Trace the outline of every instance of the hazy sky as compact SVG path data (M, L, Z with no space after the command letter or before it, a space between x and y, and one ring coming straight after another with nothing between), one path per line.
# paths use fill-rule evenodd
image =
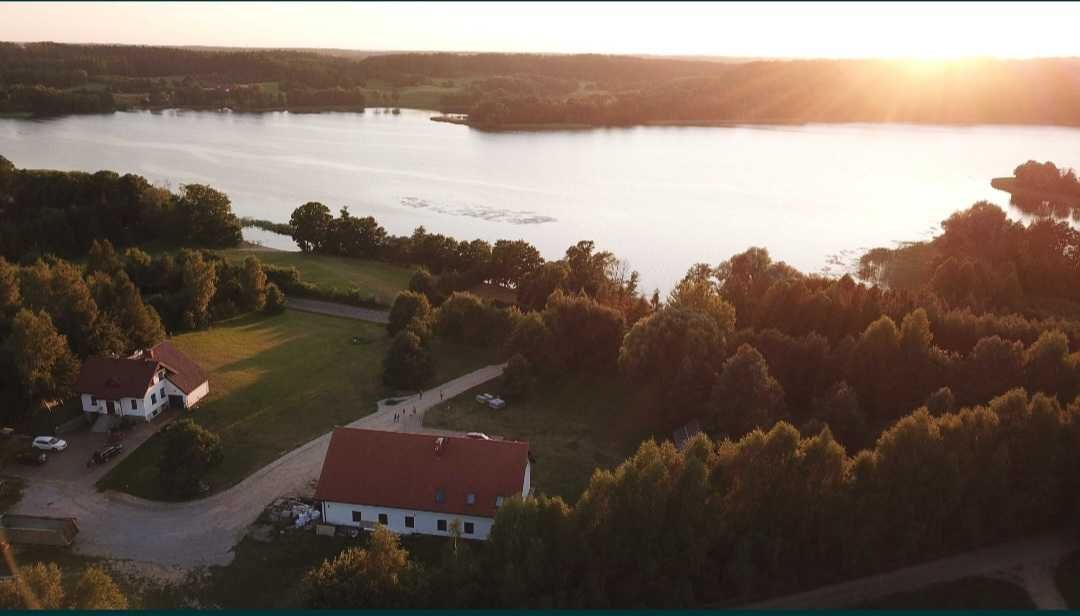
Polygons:
M1005 57L1080 56L1080 3L776 3L719 4L685 3L304 3L0 3L0 36L1 40L272 47L324 47L375 50L578 52L794 57L951 57L979 55Z

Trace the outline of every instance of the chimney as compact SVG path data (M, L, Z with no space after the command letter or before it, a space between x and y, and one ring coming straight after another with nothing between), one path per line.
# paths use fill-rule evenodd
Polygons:
M445 437L438 437L435 441L435 450L434 448L435 456L440 457L445 447L446 441Z

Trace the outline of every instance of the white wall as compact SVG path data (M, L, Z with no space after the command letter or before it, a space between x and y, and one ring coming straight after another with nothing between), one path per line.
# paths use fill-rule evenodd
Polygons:
M191 408L209 393L209 384L207 380L203 384L196 388L190 393L185 396L185 403L187 408ZM181 392L177 389L178 394L173 395L183 395L183 392ZM170 382L170 386L174 387Z
M352 515L353 511L360 511L364 523L378 524L378 514L387 514L388 518L386 526L396 534L411 534L415 533L442 536L448 536L452 521L456 519L460 521L463 538L484 539L488 537L493 522L492 518L420 511L415 511L385 507L358 505L334 502L324 502L322 514L324 523L340 526L358 527L362 524L353 521ZM414 516L414 528L405 528L405 515ZM447 531L437 531L437 523L439 519L446 520ZM464 532L466 522L473 522L475 531L470 535Z
M527 462L526 468L524 474L523 487L522 496L527 498L530 494L531 486L531 463Z

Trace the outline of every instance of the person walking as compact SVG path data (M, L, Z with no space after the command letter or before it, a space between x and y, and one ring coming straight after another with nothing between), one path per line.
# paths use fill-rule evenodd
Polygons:
M444 394L443 390L440 390L440 401L444 400Z

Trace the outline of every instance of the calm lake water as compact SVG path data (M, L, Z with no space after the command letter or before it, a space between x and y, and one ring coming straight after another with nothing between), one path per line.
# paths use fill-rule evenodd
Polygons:
M392 234L407 234L418 225L459 238L526 239L539 247L546 258L557 258L573 241L591 239L622 257L641 272L645 288L667 289L695 262L717 263L750 246L766 246L774 257L806 271L839 270L833 259L849 259L865 248L927 238L950 213L984 198L1006 206L1009 196L990 187L989 181L1031 158L1071 166L1080 163L1080 129L1048 127L861 125L753 126L733 128L651 127L542 132L483 133L463 126L431 122L429 112L405 110L399 116L378 113L268 114L175 111L121 113L42 120L0 119L0 153L22 168L133 172L174 188L184 183L208 183L228 193L238 214L285 222L294 208L309 199L377 218ZM247 235L284 248L270 233Z

